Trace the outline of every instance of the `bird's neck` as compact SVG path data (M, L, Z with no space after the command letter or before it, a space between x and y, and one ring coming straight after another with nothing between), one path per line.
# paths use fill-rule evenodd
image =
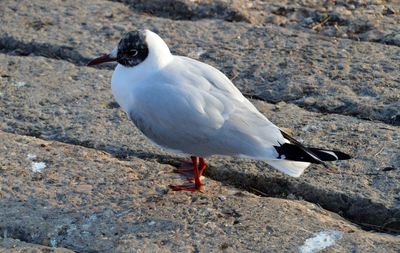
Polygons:
M143 63L156 70L160 69L167 65L172 59L173 57L168 47L164 41L156 34L148 30L146 30L146 40L149 50L149 54L145 61Z

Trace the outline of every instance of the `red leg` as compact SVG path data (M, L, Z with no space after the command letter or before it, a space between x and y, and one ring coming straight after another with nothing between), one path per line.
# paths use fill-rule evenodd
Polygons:
M195 192L196 191L201 191L201 186L200 175L198 165L198 157L193 156L191 157L193 164L194 177L195 185L179 185L173 186L175 185L170 185L170 188L175 191L178 191L183 190Z
M199 157L199 177L201 178L202 175L207 166L207 165L203 157ZM194 177L190 177L186 179L189 181L190 182L194 182Z
M200 190L201 186L200 176L198 162L199 161L198 157L192 157L194 173L195 185L196 189Z
M200 172L200 177L201 177L205 169L206 169L207 165L203 157L201 157L199 158L200 162L199 167L200 169L199 174Z

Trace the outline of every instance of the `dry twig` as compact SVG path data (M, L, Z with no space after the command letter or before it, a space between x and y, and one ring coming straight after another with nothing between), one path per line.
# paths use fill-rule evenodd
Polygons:
M314 30L319 30L330 18L330 16L328 16L319 23L315 25L310 29Z

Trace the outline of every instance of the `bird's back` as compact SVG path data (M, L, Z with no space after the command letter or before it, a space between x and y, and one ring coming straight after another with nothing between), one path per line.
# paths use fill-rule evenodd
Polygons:
M186 57L174 56L174 60L162 69L145 80L134 91L134 104L129 114L139 129L149 138L161 146L186 153L199 156L220 155L243 156L262 158L274 158L277 154L273 146L285 142L277 127L265 118L240 92L225 75L211 66Z

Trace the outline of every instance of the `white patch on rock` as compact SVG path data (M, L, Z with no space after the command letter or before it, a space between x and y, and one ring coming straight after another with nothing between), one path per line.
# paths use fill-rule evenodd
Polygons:
M34 172L38 172L40 173L42 172L45 167L46 169L46 164L43 162L32 162L31 170Z
M3 233L3 239L7 239L8 237L8 232L7 228L4 228Z
M15 87L20 88L25 86L28 84L25 82L20 81L15 83L14 82L14 86L17 86Z
M318 129L318 126L312 125L307 125L303 127L302 130L304 132L314 131Z
M299 247L299 252L302 253L314 253L324 249L331 246L335 244L335 240L336 241L342 238L343 233L339 231L333 230L325 230L327 231L323 231L314 234L314 237L307 239L301 247Z
M27 158L28 160L32 160L36 158L38 156L35 154L28 153Z
M56 238L51 238L50 241L50 246L53 247L57 247L57 242Z

